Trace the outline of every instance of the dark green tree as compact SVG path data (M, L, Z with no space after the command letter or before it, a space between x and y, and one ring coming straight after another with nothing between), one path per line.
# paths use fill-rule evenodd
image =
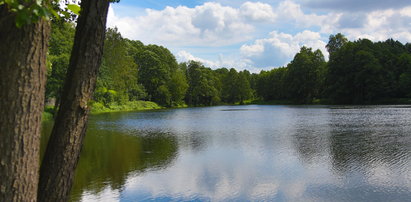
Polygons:
M319 49L313 52L311 48L302 47L299 53L297 53L293 60L287 67L287 82L288 98L295 101L299 103L311 103L314 98L318 98L321 86L321 78L320 78L322 70L326 64L323 55Z
M250 75L248 71L243 71L239 73L239 74L237 82L236 81L238 88L238 102L239 100L240 104L244 104L244 101L249 99L252 98L252 90L250 86L249 77Z
M198 106L199 105L203 105L207 106L216 104L220 102L219 91L218 87L220 82L218 78L214 72L209 68L204 67L200 62L190 61L188 65L187 74L189 86L186 97L187 104L192 105Z
M327 77L328 89L328 96L336 103L358 104L374 102L382 93L383 74L382 67L378 60L373 53L373 42L363 39L355 42L350 42L345 45L333 55L330 57L329 66L328 64L329 69Z
M403 97L411 97L411 55L409 54L403 54L400 58L400 65L404 67L405 71L400 75L399 80L399 86L402 98Z
M327 43L326 47L330 55L334 54L337 50L339 50L342 46L348 42L348 40L343 34L339 33L335 35L330 35L328 45Z

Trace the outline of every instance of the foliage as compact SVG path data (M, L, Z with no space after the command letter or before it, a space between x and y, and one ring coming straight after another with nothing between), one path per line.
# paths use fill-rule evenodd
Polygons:
M49 42L49 47L48 62L51 64L48 70L47 75L48 77L46 85L46 99L56 98L57 102L60 100L60 96L66 75L70 57L71 51L73 45L74 35L75 29L73 24L71 23L60 21L54 21L52 24L52 29L51 36Z
M217 88L219 85L220 80L216 77L213 71L209 68L204 67L200 62L190 61L187 67L187 74L189 86L186 97L186 102L190 105L201 106L206 106L218 104L220 102L219 91Z
M139 82L147 89L148 99L156 102L164 106L174 106L183 102L183 99L188 87L187 80L185 77L184 70L180 68L173 54L167 49L161 46L153 45L145 45L138 41L131 41L130 44L131 44L135 62L138 66L139 70L138 74Z
M337 51L344 45L348 42L348 40L345 36L340 33L339 33L335 35L330 35L328 44L326 46L327 49L330 54L330 55L335 53Z
M311 48L302 47L299 53L296 54L293 60L287 67L288 71L287 70L286 82L288 83L287 88L288 92L287 93L289 99L294 100L298 103L311 103L314 98L318 97L322 83L321 82L321 69L325 66L325 62L324 57L320 50L312 51Z
M24 25L36 22L42 18L49 19L53 16L59 16L51 3L58 3L58 0L51 1L45 0L0 0L0 5L6 5L10 12L15 13L16 17L16 26L21 27Z
M129 53L127 49L129 45L127 40L123 39L120 33L116 29L109 29L107 30L103 56L103 61L101 66L97 83L97 89L94 96L95 100L108 104L115 101L120 103L133 100L143 99L145 95L144 89L137 83L137 66L134 62L133 58Z
M407 61L410 56L405 46L396 41L390 40L374 43L366 39L362 39L354 42L349 42L343 46L332 55L328 64L327 85L328 87L326 95L335 103L346 103L351 104L374 103L381 99L394 98L409 97L407 90L407 80L411 75L406 73L410 63Z
M221 68L214 70L204 66L198 62L193 61L178 64L172 53L165 47L154 45L145 45L141 42L123 38L116 28L107 30L102 66L100 70L94 98L96 102L95 106L97 111L114 108L139 100L149 100L167 107L172 107L188 105L203 106L225 103L233 104L252 99L260 99L265 102L270 101L277 103L316 103L327 100L333 103L359 104L384 102L390 99L411 97L411 49L409 44L404 45L391 39L383 42L372 42L366 39L350 42L341 34L331 35L327 48L330 53L330 61L326 62L321 51L303 47L287 66L252 74L245 70L239 72L235 69ZM58 97L65 76L74 33L73 25L67 22L54 21L52 36L50 42L49 60L51 64L47 86L47 97Z

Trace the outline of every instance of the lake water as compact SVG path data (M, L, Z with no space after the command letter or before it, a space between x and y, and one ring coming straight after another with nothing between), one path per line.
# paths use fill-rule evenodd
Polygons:
M71 196L71 201L324 201L411 201L411 106L271 106L249 105L247 106L225 106L198 108L177 109L143 112L111 113L91 116L83 150L81 155ZM46 132L51 129L47 123L43 128Z

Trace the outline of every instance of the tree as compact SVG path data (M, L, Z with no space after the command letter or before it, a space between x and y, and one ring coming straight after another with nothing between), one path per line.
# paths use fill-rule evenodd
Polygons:
M41 116L43 110L46 75L46 60L48 41L50 30L50 26L46 19L39 17L36 19L27 18L36 22L32 23L21 23L21 13L15 13L10 10L14 6L0 1L0 38L2 42L0 45L0 62L2 70L0 77L0 152L0 201L32 201L36 196L38 177L40 137ZM8 1L13 3L20 5L18 1Z
M100 69L97 81L97 91L101 92L104 89L115 91L117 92L116 101L122 103L136 97L135 92L139 92L141 89L137 82L137 66L134 61L133 57L130 55L128 50L130 45L121 35L116 28L112 29L110 27L107 31L106 36L104 47L103 57L103 61ZM100 101L107 102L104 97L99 94L95 94L94 98Z
M171 76L171 79L168 86L169 86L169 90L172 94L171 95L172 105L177 105L182 104L185 102L183 100L187 91L188 87L188 85L187 80L184 72L185 71L179 68L179 69L174 72Z
M40 170L40 180L38 192L38 201L64 201L68 200L69 192L71 188L74 175L74 171L78 161L83 140L86 130L86 126L90 109L89 103L91 99L95 86L98 69L100 65L102 56L106 25L107 14L109 5L109 0L83 0L81 3L81 13L78 19L73 47L67 76L63 91L60 108L57 114L52 132Z
M296 54L293 60L287 67L288 69L287 80L288 98L301 103L310 103L319 95L321 70L325 65L325 61L320 49L313 52L311 48L302 47L299 53Z
M327 82L328 86L327 95L334 103L353 104L363 104L372 102L378 98L380 98L383 93L383 74L382 67L374 53L374 46L372 42L365 39L354 42L349 42L336 52L330 59L328 66Z
M223 101L223 102L230 103L234 103L239 100L239 88L238 84L239 76L237 71L233 68L231 68L225 75L222 79L222 90L221 97Z
M401 66L403 66L405 70L400 76L399 79L399 89L400 87L402 97L411 97L411 55L409 54L403 54L400 58L400 62Z
M186 85L185 79L183 78L176 60L173 54L168 49L161 46L151 45L143 46L145 45L138 41L132 41L130 51L134 52L134 57L139 69L138 76L141 83L147 91L151 100L165 106L171 106L181 102L181 95L185 93ZM175 82L177 78L182 78L183 80Z
M201 105L209 106L210 105L216 104L220 102L219 91L218 86L220 86L219 81L217 77L211 69L203 66L200 62L190 61L188 66L187 73L189 87L187 92L186 99L187 104L196 106Z
M237 81L238 91L238 97L240 104L244 104L244 101L251 98L252 96L252 89L251 89L249 81L247 77L249 74L249 72L245 71L243 71L239 73L239 76Z
M330 35L328 44L326 46L327 49L330 55L330 56L336 52L338 50L345 44L349 41L347 39L343 34L339 33L335 35Z
M163 103L164 99L161 99L164 95L161 94L166 92L164 91L158 92L160 86L165 85L169 79L169 74L167 68L165 64L161 62L161 58L154 51L145 50L136 56L136 60L139 67L138 75L138 79L145 88L149 94L150 100L157 102L163 105L166 105L170 103Z

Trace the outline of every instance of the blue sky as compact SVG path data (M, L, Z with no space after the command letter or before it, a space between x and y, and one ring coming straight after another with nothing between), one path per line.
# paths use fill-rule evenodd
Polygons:
M404 43L411 42L411 1L407 0L266 0L257 1L229 0L217 0L213 1L201 0L121 0L119 4L111 4L108 20L108 27L117 27L124 37L135 40L139 40L146 44L156 44L165 46L171 50L179 62L191 60L197 60L212 68L224 67L249 70L255 72L285 65L290 62L301 46L306 46L321 50L327 59L328 55L325 48L329 35L341 32L351 40L366 38L376 41L392 38Z

